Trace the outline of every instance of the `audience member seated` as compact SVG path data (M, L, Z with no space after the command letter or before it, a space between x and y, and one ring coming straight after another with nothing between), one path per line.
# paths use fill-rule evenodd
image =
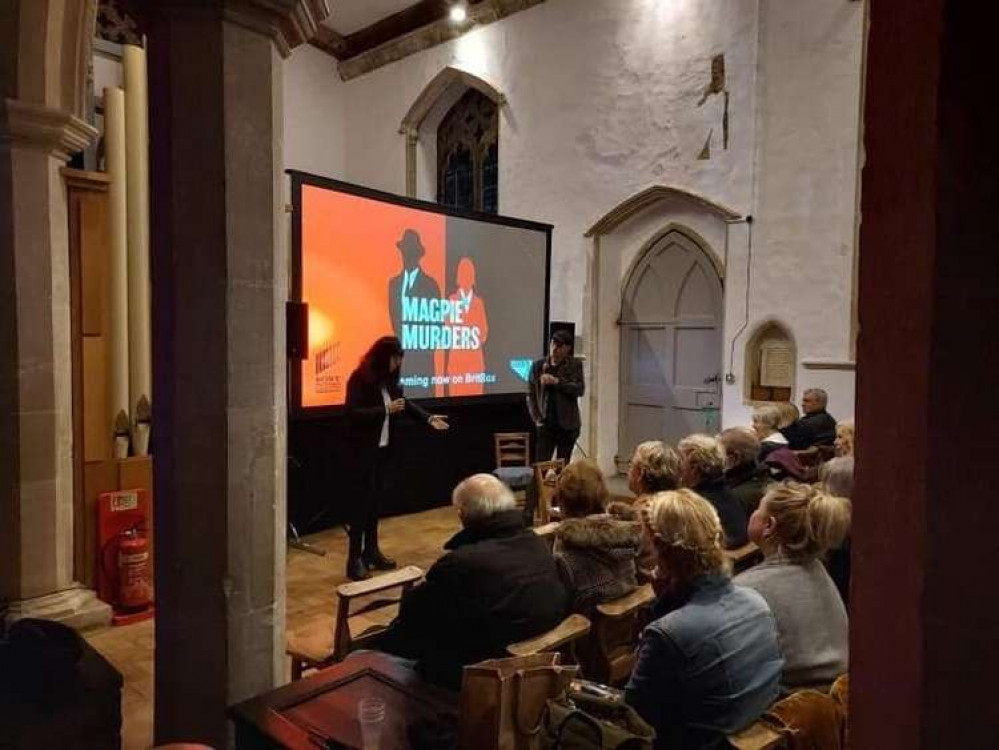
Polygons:
M800 411L793 402L787 401L785 402L778 402L776 406L779 416L778 429L783 430L796 422L800 416Z
M823 389L812 388L805 391L802 398L802 407L804 414L792 424L782 429L782 433L787 439L791 450L804 450L817 445L833 445L836 437L836 420L826 411L827 395Z
M724 481L725 456L723 448L717 439L701 434L693 434L680 441L678 447L681 463L681 485L693 490L709 501L718 512L725 535L725 548L731 549L743 546L747 543L747 516L743 507L727 488Z
M823 490L828 494L852 500L854 464L854 457L850 455L831 459L820 467L819 480ZM842 544L830 550L826 560L826 567L843 600L845 606L849 609L849 587L851 568L851 552L850 535L848 534Z
M733 427L722 431L717 437L725 453L725 463L724 480L727 487L744 508L747 517L755 511L769 484L769 473L766 467L760 465L757 459L760 449L760 443L755 431L745 427Z
M848 622L845 607L831 579L819 558L828 550L842 542L849 527L850 509L848 500L826 494L808 485L788 481L775 486L767 492L749 524L750 538L764 551L764 562L736 576L734 583L757 590L768 603L776 619L784 662L781 684L785 691L807 687L828 687L848 666Z
M653 611L653 620L642 632L635 667L625 690L626 700L657 730L656 750L721 748L726 746L725 735L745 728L761 716L777 697L782 664L774 619L762 597L749 589L734 586L728 575L728 563L721 548L722 531L717 512L707 501L688 489L656 494L647 515L659 560L653 585L658 596Z
M493 475L477 474L459 483L451 497L464 527L444 545L447 553L429 569L425 581L404 595L398 617L377 643L375 648L417 661L417 668L428 681L454 689L460 689L462 666L505 655L506 645L536 636L558 625L568 611L568 597L546 541L524 527L511 490Z
M763 462L770 453L780 448L787 448L787 440L779 430L781 417L778 407L769 405L754 409L752 418L753 428L760 441L760 449L757 461Z
M600 469L590 459L570 463L559 476L556 491L556 500L563 511L564 519L557 530L554 545L554 554L571 600L572 611L587 613L600 603L626 595L637 587L635 562L641 548L641 526L637 519L627 520L605 512L609 494Z
M659 492L678 488L680 484L680 459L675 450L661 441L646 441L637 446L629 464L629 469L627 477L629 490L636 495L636 499L630 507L631 514L624 503L616 502L611 504L609 510L616 515L635 520L640 520L639 515L647 506L652 496ZM636 561L639 582L649 581L655 566L655 553L650 536L645 532L643 523L642 544L641 551Z
M840 457L853 456L855 445L855 432L854 421L851 419L838 422L836 428L836 438L834 444L836 452L836 456Z

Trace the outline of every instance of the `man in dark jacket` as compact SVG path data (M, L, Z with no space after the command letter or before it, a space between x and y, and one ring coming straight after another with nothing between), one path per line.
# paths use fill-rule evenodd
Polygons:
M570 462L574 445L580 431L580 415L578 400L584 393L585 389L582 362L572 355L573 336L566 330L560 329L553 332L550 341L549 356L534 362L529 374L528 409L538 429L536 461L549 461L554 451L557 458Z
M506 645L533 637L554 628L567 614L568 598L547 543L530 531L525 529L511 491L493 475L479 474L466 479L455 488L452 498L464 528L444 545L448 552L431 567L424 582L404 596L397 619L375 647L417 661L417 668L428 681L459 690L463 666L504 655Z
M790 450L801 450L820 445L833 445L836 437L836 421L826 410L828 397L826 391L816 388L805 390L802 399L803 416L781 431L787 440Z

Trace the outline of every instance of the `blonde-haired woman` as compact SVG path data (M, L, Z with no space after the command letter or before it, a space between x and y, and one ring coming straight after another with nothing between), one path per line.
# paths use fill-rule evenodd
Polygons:
M785 481L769 490L749 522L749 537L764 551L765 561L736 577L734 583L757 590L767 602L776 618L785 665L780 685L786 690L831 684L848 667L848 618L843 602L820 558L829 550L840 545L849 531L851 505L847 499L830 495L806 484Z
M854 420L848 419L837 422L834 445L837 457L846 457L854 455L855 443L855 429Z
M779 409L771 404L753 409L752 422L753 429L760 441L760 451L758 459L762 463L771 452L788 445L787 439L779 431L781 416Z
M657 730L656 749L722 747L727 735L753 723L777 697L782 665L774 620L764 599L752 590L733 586L723 550L721 523L712 505L692 491L683 489L655 494L644 516L654 539L658 563L653 585L658 595L650 623L642 632L636 664L626 688L626 700Z
M681 481L683 486L689 488L710 502L719 515L724 530L725 548L730 549L742 547L747 543L747 516L744 508L726 486L724 481L725 451L718 439L702 434L693 434L681 440L677 446L681 462Z

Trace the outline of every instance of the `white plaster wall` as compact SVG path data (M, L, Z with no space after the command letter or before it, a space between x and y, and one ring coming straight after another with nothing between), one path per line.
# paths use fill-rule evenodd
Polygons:
M795 337L798 352L797 399L806 387L824 387L830 393L830 410L835 416L853 414L854 380L852 371L806 368L802 363L818 360L844 362L850 360L852 269L855 237L863 46L864 3L820 0L761 0L758 168L753 214L753 260L750 299L750 325L736 344L736 358L731 369L738 381L725 387L723 421L726 426L746 422L752 407L744 402L743 349L756 324L770 316L786 324ZM746 243L732 243L732 262L745 264Z
M600 215L633 193L655 183L673 184L710 195L725 204L747 205L750 191L753 114L751 110L755 24L755 10L749 3L633 0L550 0L543 4L347 82L347 173L352 181L401 194L405 188L405 145L398 124L425 85L444 67L454 63L496 84L509 100L500 121L500 212L554 224L552 318L578 321L585 338L587 326L583 293L590 242L582 235ZM695 159L708 132L710 112L695 105L710 78L710 56L726 52L731 92L732 141L728 150L709 162ZM421 189L433 183L417 178Z
M329 55L309 45L301 45L283 62L284 112L283 132L284 148L284 165L286 169L296 169L336 179L345 179L346 146L344 122L345 89L336 72L336 63Z
M748 229L745 224L729 224L727 232L707 231L709 242L727 264L723 371L735 374L736 382L723 388L723 424L745 423L751 407L743 401L742 350L758 320L777 317L794 331L800 360L846 360L850 354L851 257L854 237L862 46L863 3L840 0L761 0L757 3L714 0L550 0L543 4L345 83L318 78L322 64L310 58L318 94L302 107L295 104L294 84L286 77L286 164L315 172L321 159L331 159L346 180L401 194L405 191L405 138L398 133L400 121L424 87L445 65L457 65L494 83L507 97L500 124L500 210L504 214L553 223L552 317L577 321L587 356L593 343L592 257L595 243L583 234L601 216L628 197L655 183L685 189L754 219L749 321L729 362L730 340L744 323ZM602 271L595 316L613 333L624 273L665 214L653 213L600 246ZM839 413L852 412L852 373L799 367L797 387L825 383ZM710 79L711 56L725 54L730 133L729 149L722 148L719 96L697 106ZM616 394L598 389L600 419L594 430L605 467L617 433ZM603 384L618 376L617 346L602 346L589 366ZM432 145L418 147L418 196L433 199ZM713 127L711 159L696 159ZM309 136L298 142L298 156L291 156L296 131ZM286 65L289 77L301 50Z

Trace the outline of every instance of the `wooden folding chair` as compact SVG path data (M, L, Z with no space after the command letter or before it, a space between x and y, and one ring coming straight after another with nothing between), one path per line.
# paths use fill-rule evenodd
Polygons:
M552 513L552 500L555 494L558 476L564 468L565 464L564 458L554 460L538 462L533 465L534 481L534 488L537 498L537 514L541 525L545 525L555 520L560 520L561 512Z
M649 611L656 598L651 585L644 584L625 596L598 605L592 615L592 629L589 637L578 649L584 674L588 679L608 685L622 685L631 673L635 662L635 651L641 630L648 621Z
M343 584L337 587L338 606L331 640L328 628L317 629L311 633L289 634L286 651L291 658L292 680L300 679L307 669L319 669L342 660L353 650L362 648L380 633L386 629L387 625L371 625L355 636L352 632L350 620L383 608L397 605L406 591L423 578L423 572L418 566L409 566L361 581ZM356 611L350 612L351 602L356 599L386 592L394 589L399 589L399 597L369 600Z
M590 633L591 623L589 619L582 615L572 614L551 630L533 638L508 645L507 652L512 656L523 656L545 652L558 652L569 658L568 663L576 663L575 644Z
M741 572L763 561L763 552L752 542L747 542L747 544L741 547L724 551L724 555L731 562L733 574Z
M550 547L554 545L555 537L561 522L551 522L540 526L532 527L532 531L537 535L547 541Z
M729 746L735 750L785 750L787 746L786 737L788 733L786 729L775 726L765 720L759 720L748 727L727 737Z
M526 492L533 479L533 471L531 467L530 433L526 432L494 433L494 446L496 467L493 471L494 475L510 487L521 506L526 498Z

